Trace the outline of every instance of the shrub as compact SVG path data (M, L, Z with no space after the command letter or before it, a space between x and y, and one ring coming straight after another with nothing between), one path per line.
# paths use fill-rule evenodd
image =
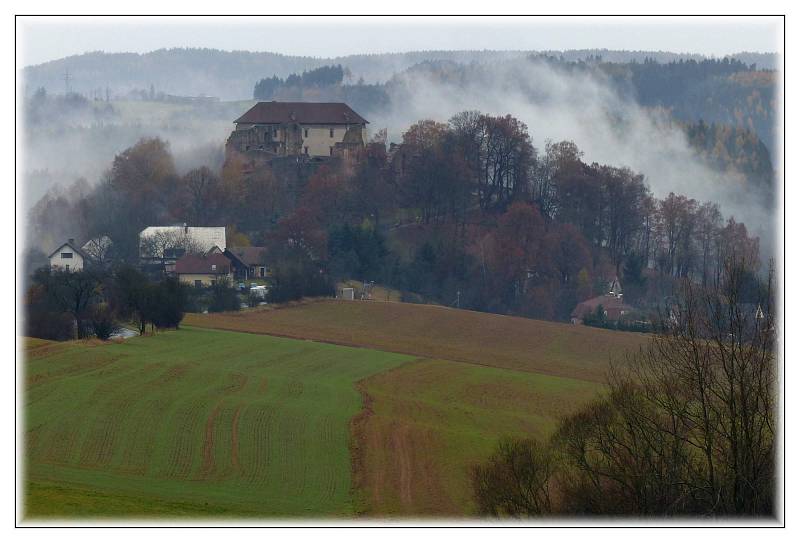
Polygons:
M520 517L545 514L551 512L550 487L550 480L553 469L553 460L550 450L531 439L519 440L503 439L499 444L495 452L485 465L475 466L472 471L472 482L479 513L483 515Z
M227 280L222 280L216 282L211 288L211 297L208 312L240 311L241 303L237 292Z
M25 336L58 341L64 341L74 339L75 335L75 330L74 319L67 313L44 311L37 308L29 308L25 317Z
M178 328L180 323L183 318L188 302L188 298L187 287L179 282L177 278L167 278L154 287L155 291L152 301L155 305L152 317L153 322L157 328Z
M93 333L98 339L107 340L115 333L119 331L120 327L116 322L114 314L107 303L99 303L92 307L89 317L89 323Z
M75 338L75 320L70 314L59 310L56 305L49 301L45 287L39 284L34 284L28 289L25 299L25 312L24 327L26 336L58 341L70 340Z
M335 296L335 287L329 276L319 269L319 266L309 261L299 260L301 261L287 261L275 266L273 270L273 285L268 294L268 301L276 304L311 296Z

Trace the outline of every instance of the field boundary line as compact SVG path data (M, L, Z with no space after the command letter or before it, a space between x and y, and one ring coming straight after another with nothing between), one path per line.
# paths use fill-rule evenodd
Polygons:
M311 342L390 353L417 357L417 359L438 360L477 366L499 370L541 375L563 379L599 384L604 384L603 380L582 379L543 371L532 371L521 369L503 367L474 361L436 356L430 356L429 354L411 351L392 350L377 346L324 339L320 339L289 334L260 332L249 330L236 329L223 326L206 326L197 324L183 326L188 329L218 330L227 332L248 334Z

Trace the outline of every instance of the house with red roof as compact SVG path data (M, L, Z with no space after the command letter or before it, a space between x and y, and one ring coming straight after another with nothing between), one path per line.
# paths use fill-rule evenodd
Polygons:
M198 287L204 287L211 286L222 280L232 280L232 266L231 262L224 254L217 252L211 252L205 255L199 254L187 254L176 261L174 271L180 282Z
M609 285L609 289L606 294L585 300L577 304L571 314L571 322L574 324L579 324L583 322L586 317L597 314L599 307L605 320L615 322L620 320L636 311L634 307L627 304L623 301L623 293L619 282L616 277L613 282Z

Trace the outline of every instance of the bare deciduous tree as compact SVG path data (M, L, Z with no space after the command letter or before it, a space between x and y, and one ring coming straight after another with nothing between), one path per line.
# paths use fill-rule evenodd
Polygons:
M775 508L775 425L776 370L773 272L755 291L747 285L752 275L746 260L728 257L721 280L704 286L685 282L677 302L667 309L663 325L647 345L611 369L607 392L585 408L564 420L550 442L548 453L523 442L505 442L487 464L473 471L473 484L480 513L494 515L539 515L551 511L563 514L662 516L772 516ZM556 495L551 508L551 492Z
M548 448L533 440L515 440L507 439L500 442L497 449L485 466L475 466L472 471L472 482L479 513L484 515L521 517L547 514L551 512L550 481L553 469L552 453Z
M608 397L565 421L555 439L564 457L567 476L562 482L567 502L571 501L574 512L648 514L681 514L755 516L773 515L775 484L774 415L776 389L772 273L754 299L746 300L743 293L748 269L739 259L728 259L721 283L705 289L686 281L678 303L669 309L663 330L649 344L612 370Z

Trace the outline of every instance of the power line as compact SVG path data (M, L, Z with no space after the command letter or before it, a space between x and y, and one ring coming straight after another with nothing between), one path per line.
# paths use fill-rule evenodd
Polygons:
M68 69L65 72L64 76L65 88L65 95L68 95L70 92L70 82L72 79Z

